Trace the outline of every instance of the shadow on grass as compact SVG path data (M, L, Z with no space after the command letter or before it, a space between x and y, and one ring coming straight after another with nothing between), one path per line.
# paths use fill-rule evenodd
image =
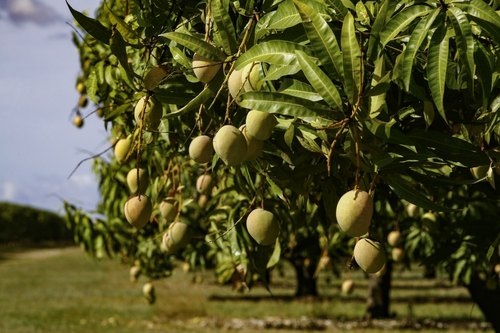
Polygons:
M358 296L324 296L312 297L298 298L293 295L221 295L213 294L208 297L208 301L221 301L244 302L278 301L283 302L325 302L343 300L355 303L366 303L366 297ZM464 303L472 303L471 297L461 296L409 296L411 297L406 296L402 297L394 296L390 298L392 303L401 303L424 304L428 303L439 304Z

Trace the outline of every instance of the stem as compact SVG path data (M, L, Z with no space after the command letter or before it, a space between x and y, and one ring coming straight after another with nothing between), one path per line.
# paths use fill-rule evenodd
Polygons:
M235 58L238 58L242 52L245 47L246 49L246 44L250 35L249 33L251 30L253 26L255 19L254 15L250 19L250 20L245 29L245 31L243 39L238 48L237 54L236 54ZM208 109L211 109L215 103L215 102L222 91L225 85L226 85L231 74L234 69L234 66L235 62L233 61L227 75L226 75L224 80L220 88L216 94L213 100Z

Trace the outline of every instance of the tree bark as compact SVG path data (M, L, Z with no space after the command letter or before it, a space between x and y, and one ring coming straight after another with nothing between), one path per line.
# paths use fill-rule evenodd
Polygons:
M497 285L495 289L488 289L486 285L486 281L481 280L477 275L472 275L470 283L466 286L473 300L479 307L484 315L486 320L490 322L495 332L500 332L500 307L498 307L498 302L500 299L500 287Z
M374 274L370 277L369 292L367 300L367 318L386 318L391 317L390 310L390 295L392 275L392 261L387 261L385 271L380 277Z
M426 279L435 279L436 277L436 270L435 266L426 266L428 265L424 266L424 272L423 277Z
M296 278L297 284L295 296L298 297L318 297L317 282L317 278L315 277L316 265L308 259L299 257L294 259L290 260L295 270L296 274Z

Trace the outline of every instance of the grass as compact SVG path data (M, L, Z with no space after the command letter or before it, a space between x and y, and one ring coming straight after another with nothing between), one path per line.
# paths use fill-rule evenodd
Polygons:
M321 276L319 288L323 297L319 300L295 300L291 298L293 291L293 277L288 269L283 277L275 277L272 292L278 297L272 298L264 288L258 287L247 294L237 294L228 287L215 285L211 272L185 273L176 271L171 278L155 282L157 293L157 303L152 306L147 305L141 294L142 280L136 284L129 283L128 268L116 261L106 260L99 262L87 257L77 247L4 254L0 256L0 332L19 333L99 332L104 333L155 332L206 332L235 331L245 333L260 331L265 328L268 333L278 332L285 333L299 332L298 328L315 328L307 318L320 318L319 327L331 331L335 330L366 331L360 327L364 313L367 282L360 273L353 273L352 277L356 282L355 292L349 296L339 295L339 280L329 283ZM483 319L481 311L470 301L466 290L438 280L421 280L419 272L396 272L392 294L393 301L391 308L396 314L399 321L426 323L423 319L438 320L444 323L455 323L453 332L474 332L485 331L483 326L478 326ZM371 326L368 332L382 332L395 322L388 320ZM429 330L422 329L418 332L435 332L435 326ZM193 284L195 277L203 282ZM390 329L395 332L404 330ZM466 326L471 323L476 326Z

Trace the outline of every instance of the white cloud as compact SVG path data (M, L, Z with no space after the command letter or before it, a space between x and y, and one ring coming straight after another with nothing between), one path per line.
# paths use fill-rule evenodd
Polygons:
M76 185L77 186L82 188L91 186L95 188L96 181L95 176L91 174L76 174L71 176L70 181Z
M62 20L58 13L51 7L37 0L0 0L0 9L3 9L6 13L11 22L18 24L21 23L30 22L39 25L45 25L57 22L62 22Z
M13 201L16 197L17 192L17 188L15 184L11 182L7 181L1 185L1 192L0 199L4 201Z

